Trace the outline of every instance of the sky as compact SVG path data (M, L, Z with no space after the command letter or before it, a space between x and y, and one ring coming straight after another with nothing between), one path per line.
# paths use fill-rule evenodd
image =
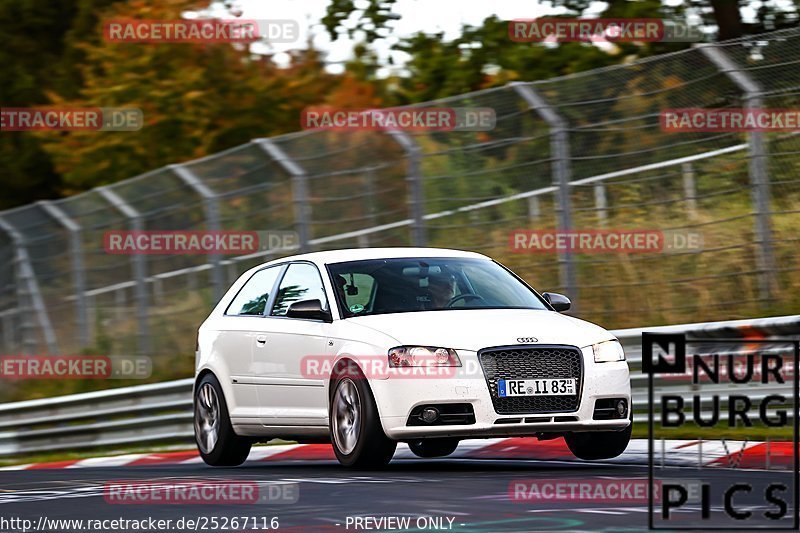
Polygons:
M493 14L502 20L527 19L560 13L546 2L528 0L397 0L391 10L402 18L390 22L391 35L372 44L371 48L377 53L381 64L388 65L391 56L396 70L401 68L408 58L406 54L391 49L400 39L421 31L427 33L444 32L445 39L456 39L463 24L478 25ZM254 53L275 53L273 59L278 65L285 66L290 62L286 50L304 48L310 34L314 46L325 53L329 72L336 73L343 71L343 63L352 57L352 51L356 41L344 36L332 42L321 21L331 0L227 0L242 14L236 13L241 19L258 20L295 20L299 22L300 34L297 42L267 45L260 43L252 45ZM203 14L224 18L232 18L231 13L223 4L223 0L213 0L212 6ZM598 15L603 9L606 3L595 1L583 16ZM744 20L752 19L755 13L752 9L743 9ZM389 67L378 72L378 76L384 77L390 74ZM356 8L367 4L366 0L356 0ZM683 0L665 0L665 3L678 4ZM781 4L792 0L776 0Z
M491 15L507 20L518 18L534 18L555 12L549 5L532 0L397 0L391 11L400 15L402 19L390 22L391 36L377 42L372 46L384 65L391 54L396 64L401 65L407 60L404 53L389 50L400 39L421 31L428 33L444 32L446 40L458 37L463 24L478 25ZM344 36L333 42L320 22L331 0L234 0L234 4L241 10L240 18L260 20L293 19L300 22L301 34L299 44L303 47L310 32L315 46L326 53L330 72L342 71L342 63L352 57L352 50L355 42ZM298 48L298 43L288 44L275 44L272 49L277 52ZM286 64L289 57L279 54L273 59L279 64ZM217 3L211 13L225 15L225 8ZM252 50L259 52L265 50L256 45Z

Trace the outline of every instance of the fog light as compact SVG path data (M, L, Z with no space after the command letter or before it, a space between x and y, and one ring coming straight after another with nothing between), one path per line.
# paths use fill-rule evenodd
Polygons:
M624 400L619 400L617 403L616 408L617 412L620 417L624 417L626 414L626 404Z
M436 421L439 417L439 411L434 407L428 407L423 409L420 416L423 421L427 423L432 423Z

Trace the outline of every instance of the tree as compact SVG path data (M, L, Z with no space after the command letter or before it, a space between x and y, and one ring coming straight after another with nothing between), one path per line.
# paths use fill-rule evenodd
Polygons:
M79 66L84 56L76 44L92 36L87 30L97 24L97 11L119 0L28 0L24 1L4 0L0 3L0 35L3 45L0 49L0 62L3 66L3 75L0 79L0 101L4 107L26 107L49 104L51 92L71 97L76 95L82 83ZM0 166L3 170L3 194L0 198L0 209L6 208L35 200L59 196L60 178L48 154L42 147L40 139L28 132L3 132L0 136Z
M493 16L486 19L481 26L463 26L461 36L451 41L445 41L442 34L428 35L420 33L402 41L396 48L411 56L406 65L409 74L394 80L399 89L393 94L398 103L410 103L424 101L505 84L510 81L545 79L620 62L620 55L612 55L590 44L578 43L563 43L556 47L549 47L513 42L508 39L508 23Z
M269 55L252 55L247 47L227 44L143 44L106 42L102 36L102 21L112 18L179 19L184 12L207 8L207 0L172 0L166 3L153 0L29 0L25 2L0 2L1 34L6 44L0 50L5 75L0 80L0 99L5 107L61 106L70 107L133 107L143 109L145 125L139 132L3 132L0 136L0 163L3 169L4 192L0 200L0 209L44 199L77 193L97 185L112 183L169 164L224 150L256 138L299 130L302 109L325 102L334 93L340 101L347 97L335 89L342 83L354 82L325 72L324 57L309 44L304 50L292 51L288 68L278 68ZM369 86L365 76L355 78Z
M368 43L372 42L387 35L389 21L399 18L396 14L392 13L391 9L396 0L369 0L366 9L356 9L355 0L331 0L326 11L326 16L321 20L324 26L334 40L341 34L346 34L352 38L357 32L363 32ZM354 24L348 28L344 23L352 18L356 19Z
M322 58L314 48L293 53L291 65L284 69L276 67L269 56L252 55L246 46L235 46L225 43L213 44L161 43L116 43L100 40L85 43L80 47L85 56L81 71L83 85L77 98L63 98L55 93L50 97L60 105L75 107L132 107L142 109L146 126L135 132L101 132L91 131L43 132L39 134L64 183L63 192L72 193L99 185L111 183L173 163L202 156L245 143L255 138L299 130L301 109L321 101L334 86L336 79L325 72ZM175 19L195 4L189 1L164 4L153 0L139 0L115 6L105 13L105 18Z
M799 24L798 15L799 0L794 0L794 6L789 6L784 2L769 0L683 0L679 3L663 3L659 0L607 0L605 9L598 15L602 17L626 17L659 16L667 18L678 18L690 12L700 16L704 25L717 27L716 40L721 41L749 34L754 34ZM592 0L551 0L552 6L567 8L572 16L584 15L597 4ZM758 17L755 22L744 24L742 16L742 10L749 7L757 10ZM642 15L647 11L651 15Z
M652 16L679 17L689 11L702 17L704 25L717 27L717 40L725 40L749 34L755 34L800 24L800 0L793 0L793 6L779 0L682 0L678 3L655 0L606 0L600 13L595 13L598 3L594 0L548 0L552 8L567 8L569 16L579 16L591 13L603 17L643 18ZM362 31L370 43L386 35L389 22L400 17L390 11L396 0L370 0L367 9L356 9L354 0L332 0L323 23L331 37L335 39L345 34L351 37ZM751 23L743 23L742 12L746 7L757 10L757 20Z
M273 315L285 315L290 305L301 300L303 295L308 291L308 288L302 288L298 285L292 285L279 288L272 311Z

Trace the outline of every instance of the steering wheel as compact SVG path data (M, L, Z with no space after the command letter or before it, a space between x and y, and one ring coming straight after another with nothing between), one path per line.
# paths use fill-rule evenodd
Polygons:
M482 296L472 293L463 293L451 299L445 307L452 307L452 305L461 300L471 299L475 299L485 301L485 300Z

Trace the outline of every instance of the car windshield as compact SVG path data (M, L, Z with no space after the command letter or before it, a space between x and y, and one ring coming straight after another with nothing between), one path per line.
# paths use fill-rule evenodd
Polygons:
M328 268L343 318L381 314L454 309L548 309L542 300L530 289L502 266L488 259L468 258L398 258L391 259L365 260L331 264Z

